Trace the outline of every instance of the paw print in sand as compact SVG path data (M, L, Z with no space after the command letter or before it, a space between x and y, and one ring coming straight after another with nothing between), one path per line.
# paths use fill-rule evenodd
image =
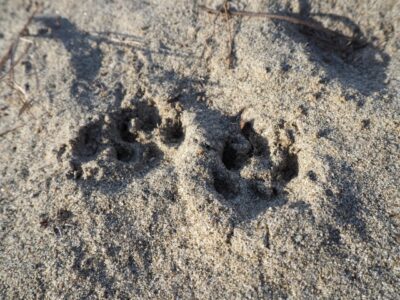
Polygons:
M164 154L159 144L163 144L172 147L177 145L182 141L184 133L180 122L179 115L175 114L175 118L162 118L156 106L141 101L129 108L125 108L113 113L102 115L80 129L76 138L71 141L71 155L70 162L71 168L69 176L78 180L92 180L105 182L116 181L140 173L148 172L162 160Z
M180 147L178 161L181 166L178 170L180 174L180 180L185 183L179 191L184 199L188 199L188 217L195 223L206 219L210 222L217 221L224 224L238 223L254 219L270 207L282 206L286 203L288 191L286 186L299 174L299 163L295 139L296 129L284 122L275 126L267 126L264 133L257 132L255 120L240 120L242 114L234 116L229 116L215 109L211 109L204 104L196 107L188 107L193 110L184 116L186 135L184 144Z
M256 216L270 206L284 204L285 185L298 175L298 160L296 152L293 146L294 141L294 137L284 130L276 130L274 139L270 145L268 140L255 131L253 127L253 122L237 122L233 127L226 139L220 157L213 163L212 174L213 184L217 193L223 197L225 203L245 218Z

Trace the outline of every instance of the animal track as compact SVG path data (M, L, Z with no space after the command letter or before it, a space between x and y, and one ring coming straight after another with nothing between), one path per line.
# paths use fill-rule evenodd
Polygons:
M222 160L226 168L230 170L237 170L241 168L247 161L252 155L252 147L248 140L246 140L242 135L237 135L228 139L224 147L222 156Z
M251 122L245 122L242 127L240 134L236 134L236 135L228 139L223 151L222 160L227 169L232 170L236 170L241 168L251 157L255 156L259 156L266 155L268 151L268 146L266 142L262 137L255 132L252 126Z
M227 199L236 196L239 192L237 188L238 187L233 184L232 185L232 180L229 175L228 173L224 172L213 171L214 184L215 190L225 198Z
M184 131L179 117L173 119L171 118L167 118L164 123L160 129L160 132L162 140L165 143L175 144L179 143L183 140L184 136Z
M221 157L217 160L212 172L212 179L215 191L223 197L227 203L242 215L256 215L267 207L271 205L271 201L282 198L285 186L294 178L298 175L298 160L297 155L292 148L294 140L286 139L282 136L293 138L292 134L287 133L287 131L280 129L276 132L274 141L270 146L267 140L255 131L252 122L246 122L242 124L235 124L234 128L224 144Z
M88 125L80 129L79 134L78 132L78 137L75 141L75 146L73 149L73 154L80 157L83 161L86 158L91 159L89 158L93 156L97 153L100 143L100 139L99 141L100 136L101 128L97 122Z
M76 138L71 141L72 151L70 177L88 179L95 177L98 180L114 179L141 171L148 171L160 161L164 154L160 149L158 134L160 135L162 143L178 145L182 140L184 135L182 126L178 113L174 119L170 118L162 119L156 106L143 102L138 102L131 108L126 108L114 113L101 116L80 129Z
M181 119L181 110L175 104L161 109L143 100L116 112L100 116L79 130L77 137L71 141L71 169L70 176L77 179L118 183L124 184L126 177L147 172L156 166L170 150L177 148L186 139L183 155L187 159L176 157L179 161L187 163L187 167L179 165L188 180L200 180L201 174L194 175L200 165L208 169L205 185L211 187L224 205L232 208L244 219L255 217L268 207L285 203L285 187L298 173L298 158L293 146L295 141L294 133L283 123L278 124L273 135L268 140L255 130L253 121L240 122L224 115L206 108L197 112L193 123L188 124L191 134L203 132L204 152L199 161L189 149L200 146L196 138L185 139L185 132ZM195 168L192 173L184 171L192 166Z

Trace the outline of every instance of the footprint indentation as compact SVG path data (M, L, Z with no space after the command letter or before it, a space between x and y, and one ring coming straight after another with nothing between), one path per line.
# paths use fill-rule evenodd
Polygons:
M294 145L295 140L293 132L284 128L279 128L271 143L263 136L254 129L252 121L228 125L226 129L228 133L221 150L216 149L215 154L220 153L219 157L210 159L210 167L212 171L210 179L217 194L224 198L224 204L232 207L243 219L255 217L270 206L283 205L287 200L285 186L299 174L299 161Z
M247 161L252 155L252 147L250 143L241 135L237 135L229 139L225 144L222 155L222 161L228 170L237 170L241 168Z
M155 129L158 128L162 120L156 107L143 101L137 103L131 107L99 117L97 121L93 121L80 129L76 138L71 141L72 150L71 169L72 178L78 179L83 178L87 179L100 174L107 174L107 176L121 175L126 176L126 174L135 173L142 170L149 170L156 165L152 162L158 161L163 157L163 153L154 141L156 133ZM103 168L105 172L97 172L98 168ZM86 169L86 164L90 162L96 162L89 165Z
M78 137L74 140L73 145L73 155L81 157L89 157L94 156L98 152L100 140L101 126L100 122L95 122L87 125L81 128L78 133Z
M222 173L224 172L218 171L214 171L213 174L214 186L216 191L226 199L232 198L236 196L239 192L237 186L232 181L227 174Z
M298 158L297 154L293 153L291 153L287 148L284 152L285 157L278 169L277 176L278 174L277 178L282 180L286 183L290 181L294 178L298 176L299 168Z
M117 160L124 162L128 162L131 161L134 156L134 150L126 146L119 144L117 144L114 146L116 151L116 156Z
M181 142L184 138L184 130L182 126L182 124L179 118L171 119L173 118L168 118L165 120L165 124L161 125L160 131L161 137L163 142L169 144L176 144Z
M122 113L122 119L118 122L117 126L120 136L122 140L128 143L132 143L135 142L136 138L137 135L131 130L132 127L131 122L134 116L134 114L132 110L124 110Z

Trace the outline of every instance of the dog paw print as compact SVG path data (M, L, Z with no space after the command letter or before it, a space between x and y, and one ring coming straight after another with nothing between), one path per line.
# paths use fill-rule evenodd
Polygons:
M298 173L298 158L293 146L294 141L286 142L279 134L271 143L254 129L252 121L236 123L234 128L226 139L220 157L213 162L212 179L215 190L219 195L223 197L225 203L230 206L242 216L247 215L253 216L257 215L271 205L277 205L284 202L284 188Z
M80 129L76 138L71 141L71 157L70 161L71 169L68 176L77 179L104 181L115 180L142 172L148 172L158 164L164 155L160 143L171 145L178 145L183 138L183 130L178 113L175 117L162 118L157 107L143 101L136 103L133 107L122 109L116 112L100 116Z

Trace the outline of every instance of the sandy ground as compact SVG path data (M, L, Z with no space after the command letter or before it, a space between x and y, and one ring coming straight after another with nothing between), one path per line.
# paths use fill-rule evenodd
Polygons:
M348 43L303 26L261 18L216 16L199 9L200 4L215 9L224 1L156 0L126 0L47 1L29 26L15 51L20 54L27 45L32 46L14 70L14 84L10 83L11 73L0 82L0 298L5 299L326 299L398 299L400 293L399 232L400 116L400 2L396 0L344 0L326 1L244 0L232 1L231 9L274 13L318 20L324 26L348 35L357 32L364 44ZM29 1L0 0L0 53L5 54L34 9ZM7 64L0 72L4 75L10 70Z

